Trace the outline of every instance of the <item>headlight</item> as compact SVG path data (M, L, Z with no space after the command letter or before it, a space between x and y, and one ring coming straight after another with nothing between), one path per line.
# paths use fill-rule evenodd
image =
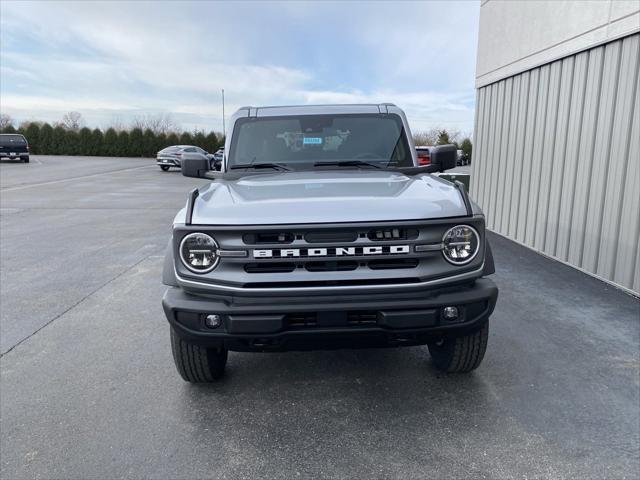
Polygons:
M480 241L477 231L472 227L464 225L458 225L447 230L443 237L443 254L446 260L455 265L463 265L469 263L478 253Z
M185 236L181 242L179 247L180 253L180 257L184 265L190 270L196 273L203 274L213 270L216 266L219 260L217 253L218 245L212 237L203 233L192 233Z

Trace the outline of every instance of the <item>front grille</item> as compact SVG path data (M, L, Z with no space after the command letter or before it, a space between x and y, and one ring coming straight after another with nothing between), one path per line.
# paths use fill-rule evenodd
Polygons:
M377 280L371 277L371 271L404 271L416 268L421 263L412 244L419 237L420 231L417 227L389 227L373 228L369 226L348 228L281 229L270 231L247 232L241 235L242 242L246 245L255 247L250 256L251 260L243 265L244 271L249 274L292 274L288 281L277 283L283 287L299 284L296 275L306 273L354 272L361 270L366 283L374 284ZM308 277L298 279L305 285L347 285L351 280L343 280L338 277L334 280L310 281ZM403 273L396 280L402 283L410 283L414 281ZM258 280L258 284L248 283L247 287L267 285ZM381 283L393 283L394 279L386 279ZM354 285L364 281L353 280Z
M254 227L211 227L211 234L217 241L221 250L246 252L246 256L232 255L221 256L220 265L207 276L207 281L243 288L248 291L256 289L313 289L330 291L331 287L374 287L384 285L409 286L452 275L452 267L444 258L440 250L443 234L457 222L471 223L479 229L483 227L480 220L471 219L450 220L381 222L325 225L321 224ZM467 267L457 268L455 273L477 270L480 262L474 262ZM426 244L429 248L415 248Z

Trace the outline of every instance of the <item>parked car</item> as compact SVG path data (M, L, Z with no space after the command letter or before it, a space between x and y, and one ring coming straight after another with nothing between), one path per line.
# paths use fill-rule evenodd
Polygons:
M29 163L29 147L26 138L20 134L0 134L0 159L21 160L25 163Z
M468 372L480 366L487 346L489 318L497 301L498 288L487 276L496 270L485 230L484 213L470 200L464 187L430 175L455 167L457 147L450 145L431 147L428 165L420 166L404 112L394 104L358 105L243 108L233 115L221 171L210 171L210 163L200 155L184 153L181 168L184 176L215 180L190 192L186 205L175 217L163 269L163 283L168 287L161 302L170 326L170 336L175 366L184 380L195 383L216 381L224 373L228 351L276 351L384 346L427 345L435 367L446 372Z
M211 160L214 156L210 154L200 147L188 145L179 145L167 147L157 153L157 163L163 171L167 171L172 167L181 167L181 159L183 154L188 153L197 153L205 156Z
M224 156L224 147L221 147L215 152L213 157L214 163L214 169L220 171Z
M469 163L468 159L463 150L459 149L457 151L457 159L456 164L459 166L467 165Z
M433 146L417 146L416 149L418 161L418 165L422 166L431 165L430 153Z

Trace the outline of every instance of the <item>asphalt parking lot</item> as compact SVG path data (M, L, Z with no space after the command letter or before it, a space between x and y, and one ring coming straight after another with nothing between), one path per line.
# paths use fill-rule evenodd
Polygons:
M226 379L215 386L195 386L184 383L173 368L167 326L161 307L161 264L174 214L184 205L187 191L204 182L182 177L177 171L161 172L151 160L34 156L31 164L0 163L0 348L0 478L7 478L470 478L637 478L640 474L640 301L580 272L543 257L498 236L491 236L500 290L484 364L472 375L443 375L431 368L426 347L395 349L269 354L230 353Z

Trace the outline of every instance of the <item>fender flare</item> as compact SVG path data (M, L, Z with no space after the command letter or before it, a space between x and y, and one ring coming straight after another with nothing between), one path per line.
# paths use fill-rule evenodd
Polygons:
M488 239L486 239L485 259L484 260L483 276L490 275L495 273L495 267L494 260L491 247Z
M162 283L168 286L179 287L177 280L175 276L174 259L173 244L172 238L170 238L165 254L163 265L162 278Z

